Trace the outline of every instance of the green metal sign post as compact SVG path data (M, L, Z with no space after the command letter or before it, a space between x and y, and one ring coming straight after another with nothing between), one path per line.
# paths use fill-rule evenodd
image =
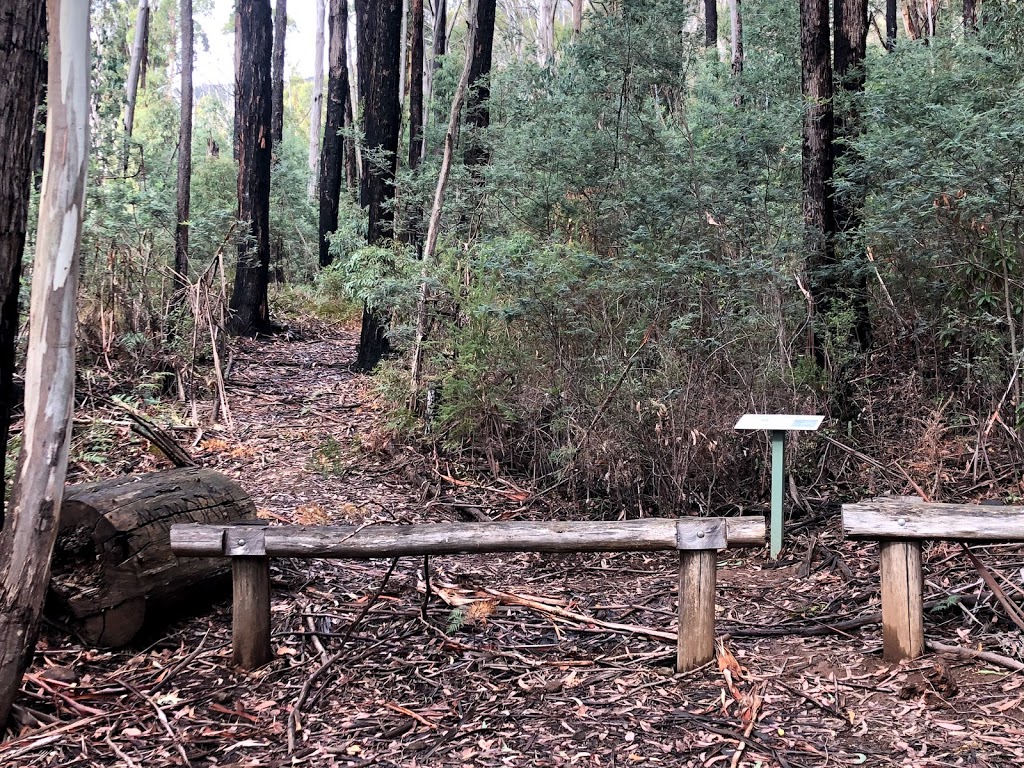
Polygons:
M783 464L785 440L785 430L771 430L772 450L771 516L770 521L770 555L771 559L777 559L782 549L784 524L783 508L784 488L784 469Z
M786 432L791 430L806 431L816 431L825 417L781 414L746 414L740 418L735 427L738 430L765 430L770 432L772 447L771 509L770 514L770 555L772 559L777 559L782 549L784 536L784 453Z

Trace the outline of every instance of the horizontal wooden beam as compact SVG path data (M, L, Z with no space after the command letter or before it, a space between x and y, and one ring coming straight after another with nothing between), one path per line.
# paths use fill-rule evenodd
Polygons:
M1024 507L927 503L912 499L900 498L891 501L878 499L842 506L843 530L846 537L858 539L934 539L962 541L1007 542L1024 542Z
M765 541L765 521L762 517L692 518L677 519L651 518L614 522L564 521L534 521L400 525L338 526L269 526L253 530L254 526L180 525L171 528L171 548L177 555L198 557L236 555L252 556L365 558L495 552L578 552L692 550L745 546L762 546Z

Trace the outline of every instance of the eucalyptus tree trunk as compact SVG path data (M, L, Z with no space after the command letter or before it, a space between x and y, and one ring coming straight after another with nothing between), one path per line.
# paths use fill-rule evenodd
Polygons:
M149 0L139 0L134 39L131 51L130 67L126 85L127 91L127 96L125 116L125 133L130 137L133 131L134 117L141 69L144 65L144 56L149 16Z
M348 71L346 61L346 40L348 20L347 0L330 0L329 24L328 76L326 122L323 140L323 151L320 157L319 208L319 262L321 267L329 266L332 260L327 236L336 230L341 189L343 155L345 142L339 133L344 125L347 101L349 96Z
M963 0L963 23L965 34L971 34L977 32L977 19L976 0Z
M804 107L802 154L803 211L806 266L810 281L815 315L819 318L827 314L836 290L835 275L835 222L833 204L833 143L834 133L833 110L833 85L830 49L829 0L800 0L801 42L801 82ZM812 352L819 365L825 365L825 350L821 338L815 333Z
M310 116L309 148L308 159L309 179L307 192L310 200L316 199L318 176L320 165L320 146L323 91L323 56L325 44L325 0L316 0L316 27L314 57L314 72ZM334 67L333 58L328 67Z
M406 70L408 59L408 26L409 0L402 0L400 35L399 76L399 89L400 111L404 111L404 103L407 85L406 78Z
M433 78L442 66L442 57L447 53L447 0L435 0L435 8L432 29L432 42L431 49L432 57L429 69L431 76L431 85L430 94L433 95Z
M446 0L434 0L431 33L432 37L431 46L431 59L429 64L425 64L425 96L428 105L424 113L424 137L423 156L427 154L426 137L426 129L430 122L432 110L429 106L433 103L433 99L436 76L441 67L447 44L447 15Z
M888 51L892 51L895 46L897 35L897 0L886 0L885 12L886 30L884 45Z
M424 124L423 115L424 83L424 7L423 0L412 0L412 29L410 55L409 118L409 154L408 161L410 169L416 169L419 165L422 157Z
M279 147L283 136L285 47L287 22L287 0L276 0L274 11L273 26L272 106L271 133L274 146ZM321 60L322 58L322 44L321 46Z
M193 62L194 57L192 0L180 0L181 48L181 84L179 138L177 173L177 220L175 230L174 266L176 293L176 302L180 302L184 297L189 265L190 204L192 161Z
M743 72L744 60L742 21L741 0L730 0L730 34L731 56L731 71L734 78L740 78Z
M423 0L412 0L411 10L410 69L409 79L409 142L408 165L412 173L416 175L421 162L423 150L424 116L423 104L424 92L424 9ZM423 239L422 224L422 208L416 200L408 203L406 232L404 240L416 248L417 252L421 251Z
M356 1L357 22L362 28L357 36L360 47L359 52L360 91L363 102L364 145L361 199L368 209L367 242L371 245L386 245L394 236L394 213L389 203L394 199L398 144L401 125L400 96L399 92L400 40L402 0L373 0L367 8L367 0ZM375 308L364 303L361 333L357 356L357 367L363 371L372 370L389 349L384 318Z
M239 230L238 251L234 288L229 305L232 313L227 330L233 334L246 335L269 331L268 278L270 252L269 223L270 176L273 143L271 132L271 86L272 22L270 0L238 0L236 6L235 132L238 143L238 168L237 189Z
M835 162L837 166L844 162L849 167L861 160L852 144L863 131L858 99L865 89L865 63L868 27L868 0L834 0L834 75L837 86L846 91L849 96L842 110L835 115ZM871 346L872 332L868 308L866 273L863 269L840 269L837 263L836 298L842 298L853 312L853 323L849 339L863 352ZM857 235L861 224L864 194L855 183L847 191L835 193L835 213L837 237L850 258L839 259L839 263L859 265L867 263L866 255Z
M25 387L26 393L23 438L10 506L11 517L0 535L0 725L6 722L22 676L31 662L49 577L51 555L56 537L71 433L75 371L75 335L79 253L89 153L89 92L90 52L89 3L76 0L49 0L47 7L50 22L46 169L40 203L34 264ZM26 19L37 20L31 8Z
M37 103L39 88L37 81L45 64L46 22L46 5L38 0L12 0L13 5L0 15L0 72L18 72L23 76L0 79L0 122L5 128L5 138L0 144L0 529L4 523L3 502L5 494L4 472L11 415L16 399L13 386L19 319L19 294L23 254L26 237L33 170L33 149L35 144Z
M451 104L440 169L434 195L423 253L424 266L417 307L416 334L412 358L410 381L410 408L414 413L419 411L419 390L422 377L423 345L425 341L428 318L429 286L427 280L427 267L433 260L440 231L440 226L448 180L452 166L462 107L470 82L476 48L478 9L478 0L470 0L467 15L468 23L467 40L464 67Z
M584 10L584 0L573 0L572 5L572 22L573 36L576 37L581 33Z
M705 22L705 47L710 48L716 48L718 40L718 15L717 0L704 0Z
M496 0L479 0L476 4L475 31L473 38L472 54L466 99L466 122L469 129L467 133L465 161L466 165L472 169L477 169L488 162L489 156L480 133L490 125L489 101L490 97L490 76L492 65L493 48L496 14Z
M32 148L32 165L33 187L37 192L41 189L45 146L45 120L47 93L47 72L46 59L45 55L39 57L39 68L35 114L33 118L34 130ZM46 35L46 24L44 19L42 26L42 33L44 42ZM45 17L45 2L40 4L43 8Z
M547 66L553 62L554 54L554 15L557 4L555 0L539 0L537 14L537 58L541 67Z
M939 6L937 0L904 0L902 10L906 32L909 40L928 39L934 36L938 20Z

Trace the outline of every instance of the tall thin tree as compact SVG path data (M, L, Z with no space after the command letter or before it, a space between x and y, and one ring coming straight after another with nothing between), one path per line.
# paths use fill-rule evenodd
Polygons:
M544 67L554 62L554 17L557 6L556 0L538 0L536 21L537 27L537 57L539 65Z
M863 128L858 99L865 89L865 63L868 27L868 0L834 0L834 76L837 86L845 91L848 98L843 100L842 109L835 112L835 164L855 167L859 158L854 145ZM842 298L854 315L850 338L863 351L870 347L872 334L868 306L866 272L860 267L867 261L858 233L862 219L863 195L857 184L849 184L843 193L836 192L834 205L837 237L847 257L838 259L835 292L837 298Z
M427 279L427 265L432 262L439 237L441 219L449 176L453 162L462 106L468 90L476 51L477 21L479 17L478 0L469 0L466 49L463 69L452 100L442 154L442 158L432 204L422 257L424 262L417 306L416 331L411 360L409 407L414 412L420 411L419 392L423 369L423 349L427 334L430 288Z
M584 0L572 0L572 22L573 36L576 37L581 33L584 13Z
M718 11L717 0L704 0L705 22L705 47L712 48L716 48L718 40Z
M366 0L356 3L357 12L362 29L358 35L359 45L360 94L363 100L363 120L365 148L363 155L362 191L361 198L368 211L367 242L372 245L385 244L394 237L394 212L390 204L394 197L398 144L401 122L399 83L398 78L402 0L376 0L367 6ZM363 371L372 370L389 349L384 318L374 307L367 304L364 308L356 366Z
M239 231L238 258L230 307L232 314L228 323L229 333L249 335L270 330L268 298L268 276L270 255L269 220L270 176L273 141L271 133L271 86L272 22L270 0L238 0L236 6L235 132L238 143L238 171L237 188Z
M314 50L314 73L311 100L308 162L309 178L307 193L310 200L315 200L320 166L320 157L323 90L323 58L325 46L325 19L326 13L325 0L316 0L316 28Z
M826 315L831 306L835 290L835 223L833 203L833 149L834 129L833 106L833 81L830 50L829 0L800 0L801 48L801 83L804 106L802 153L803 212L807 271L810 279L815 315L820 318ZM820 335L815 334L812 352L820 365L825 364L825 348Z
M79 254L89 154L90 3L73 0L48 0L49 48L46 168L40 204L34 260L28 348L25 377L26 390L23 436L10 507L11 516L0 535L0 726L7 720L23 674L32 659L47 585L65 479L74 399L76 302ZM24 20L36 21L36 11L28 8Z
M354 29L355 13L348 13L348 4L346 0L346 12L348 16L343 43L348 87L345 100L344 125L347 130L355 127L355 117L359 101L358 90L356 38ZM357 199L360 183L359 150L356 140L351 136L347 136L344 141L345 175L348 196L353 200Z
M428 105L424 112L424 139L423 154L427 153L426 140L426 130L431 118L431 111L430 106L433 102L434 91L437 74L441 68L447 48L447 11L446 0L434 0L431 27L431 55L429 64L425 63L425 95Z
M493 55L493 45L496 17L496 0L479 0L476 6L475 30L466 101L466 123L470 129L467 133L465 163L471 168L477 168L487 163L489 158L487 150L480 132L488 128L490 124L490 78Z
M35 0L12 0L12 5L0 12L0 72L21 73L17 76L0 79L0 122L5 128L5 139L0 144L0 528L3 528L4 470L11 415L16 399L13 386L19 319L20 278L27 228L32 175L38 91L37 77L44 72L46 31L45 4Z
M328 85L327 94L326 124L323 137L323 150L320 156L319 207L319 262L322 268L328 266L333 259L329 249L328 235L334 232L337 227L341 189L344 140L340 133L344 124L346 103L349 95L348 72L346 61L346 41L348 21L348 5L346 0L330 0L329 13Z
M191 191L192 153L193 63L194 56L192 0L180 0L181 48L181 84L179 138L177 173L177 221L175 231L175 254L174 265L176 292L180 301L186 284L189 266L189 238Z
M897 36L897 0L886 0L885 15L886 31L884 45L888 51L892 51L895 47Z
M423 116L424 82L424 0L412 0L411 11L411 22L409 108L409 167L414 170L419 166L422 155L424 123Z
M744 66L744 56L741 0L730 0L730 35L731 57L731 73L736 78L741 77ZM742 97L737 96L737 101Z
M432 28L432 60L430 68L434 74L440 69L442 62L442 57L447 53L447 0L435 0L435 9Z
M963 0L963 23L965 34L970 34L976 32L978 28L977 23L977 9L976 0Z
M284 105L284 81L285 51L287 20L287 0L276 0L274 9L273 30L272 101L271 134L275 148L281 145L283 133Z
M144 63L150 11L149 0L139 0L133 45L132 46L128 79L126 85L127 94L124 127L128 137L132 136L140 75L144 67Z
M424 118L424 0L412 0L411 9L411 24L409 86L409 140L408 165L413 174L416 174L421 162L423 150ZM408 204L405 241L411 243L420 252L423 240L422 223L422 207L415 200Z

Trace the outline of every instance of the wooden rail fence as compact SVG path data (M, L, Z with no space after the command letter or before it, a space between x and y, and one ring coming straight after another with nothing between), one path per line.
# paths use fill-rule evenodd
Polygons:
M714 622L717 549L765 545L765 519L758 517L721 518L647 519L613 522L514 522L427 524L400 526L354 526L176 525L171 528L171 548L176 555L198 557L231 557L233 578L233 649L235 662L249 670L271 660L269 557L365 559L419 555L513 552L591 552L675 550L679 552L679 626L677 646L677 670L690 671L714 658Z
M885 659L896 661L918 657L924 653L922 540L950 540L964 542L1024 542L1024 507L925 503L917 497L892 497L842 505L844 535L854 539L879 540L883 633L883 654Z

